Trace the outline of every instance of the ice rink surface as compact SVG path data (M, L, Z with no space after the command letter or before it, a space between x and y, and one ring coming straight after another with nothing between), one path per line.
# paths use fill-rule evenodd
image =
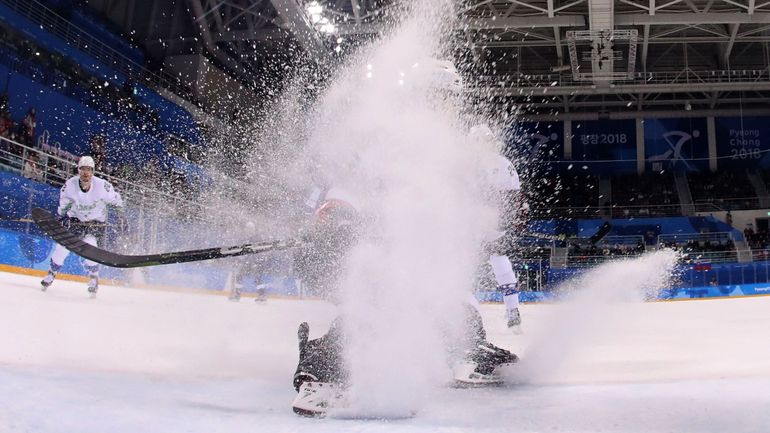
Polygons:
M490 340L519 354L523 360L512 373L510 386L486 389L437 388L429 403L409 419L395 420L306 419L290 411L295 393L290 383L297 359L296 327L300 321L310 321L312 339L322 334L335 314L333 306L319 301L275 300L259 306L246 297L239 303L227 302L226 297L103 286L97 299L88 300L84 283L57 281L47 294L38 291L38 278L0 272L0 432L76 432L80 433L179 432L640 432L770 432L770 297L610 305L523 305L525 335L513 335L504 327L502 306L485 304L482 309ZM407 362L414 354L393 354L394 362Z

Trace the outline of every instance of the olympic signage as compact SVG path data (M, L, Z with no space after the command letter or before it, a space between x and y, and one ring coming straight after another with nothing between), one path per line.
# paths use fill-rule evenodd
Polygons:
M635 119L622 120L572 121L572 160L581 161L581 167L585 165L592 173L636 173L636 132Z
M687 118L659 119L645 118L644 123L644 133L645 155L648 170L657 171L671 170L678 171L706 171L709 167L709 159L707 129L707 123L705 118Z
M770 168L770 123L768 118L756 117L724 117L715 119L715 127L718 168Z

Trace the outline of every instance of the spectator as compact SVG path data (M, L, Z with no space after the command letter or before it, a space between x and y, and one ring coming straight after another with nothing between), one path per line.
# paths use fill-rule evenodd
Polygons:
M33 107L31 107L28 112L23 121L22 126L22 135L21 139L22 143L30 146L34 146L34 142L36 123L36 109Z
M0 95L0 113L4 113L9 110L9 96L7 92L5 92Z
M8 139L12 139L11 133L14 125L9 113L7 110L3 110L0 114L0 137L6 138Z
M43 180L43 172L39 164L39 157L37 152L32 152L26 161L22 170L22 176L26 178L40 182L44 181Z
M90 148L91 146L91 154L95 162L97 172L107 173L106 160L105 138L102 134L98 134L91 137Z
M726 214L726 223L731 226L733 225L733 218L731 212L728 210Z

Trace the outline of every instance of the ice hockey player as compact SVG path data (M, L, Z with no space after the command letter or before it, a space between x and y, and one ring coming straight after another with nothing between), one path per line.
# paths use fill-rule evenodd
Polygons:
M253 277L257 284L255 292L255 302L259 303L263 303L267 301L266 289L267 285L260 282L265 274L271 271L271 263L274 259L273 254L259 254L251 256L244 256L237 259L237 269L231 273L228 277L230 284L230 293L228 299L235 302L240 300L244 287L244 282L249 277Z
M497 290L502 293L505 306L507 326L517 333L521 333L521 316L519 310L519 294L517 276L512 266L509 255L513 253L514 238L520 227L524 222L525 211L528 207L522 197L520 180L517 172L512 163L505 157L499 153L502 149L502 145L488 125L480 124L471 128L468 137L470 142L481 150L486 149L496 150L495 155L490 155L487 172L488 182L496 195L501 214L498 231L491 233L488 238L489 262L493 271L497 285Z
M340 189L334 188L322 195L308 239L312 240L308 247L295 256L295 266L300 278L310 286L320 288L320 295L335 303L335 286L345 265L348 250L352 247L361 233L364 220L349 200L350 196ZM345 395L343 389L348 376L343 355L345 344L344 325L343 318L337 317L324 336L309 341L309 325L303 322L298 328L299 350L299 360L292 384L299 393L293 404L295 413L312 416L323 415L328 408L340 404ZM496 369L504 365L518 361L515 355L488 342L478 307L478 302L473 298L466 307L466 319L468 327L465 341L460 342L459 356L452 365L455 383L459 386L475 386L499 384L502 380Z
M100 243L104 235L107 223L107 207L112 206L119 210L118 216L121 227L125 228L125 218L123 214L123 201L120 195L109 182L94 175L95 162L91 156L82 156L77 163L78 175L67 180L61 189L59 203L57 212L63 225L78 235L84 242L96 246ZM61 269L69 252L65 247L57 244L51 257L49 272L41 282L41 288L44 292L51 286L57 274ZM88 290L91 297L95 297L98 289L99 277L99 264L85 259L83 263L89 275Z

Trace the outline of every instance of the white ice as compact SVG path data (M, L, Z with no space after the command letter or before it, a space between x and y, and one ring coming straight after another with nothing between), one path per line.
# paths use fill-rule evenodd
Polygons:
M429 432L767 432L770 428L770 297L633 304L604 317L604 333L564 321L564 305L523 305L525 335L515 336L505 329L501 305L484 305L482 309L490 340L523 356L522 368L539 372L526 382L493 389L437 389L433 399L410 420L364 420L308 419L293 415L290 405L295 393L290 384L297 358L296 327L303 319L311 323L311 338L322 334L335 314L333 307L323 302L273 299L261 306L247 298L235 304L220 296L103 286L97 299L89 300L83 283L57 281L47 294L37 290L38 278L0 272L0 432L134 433L139 432ZM527 363L528 353L550 356L549 374ZM417 354L393 354L393 362L407 362Z

